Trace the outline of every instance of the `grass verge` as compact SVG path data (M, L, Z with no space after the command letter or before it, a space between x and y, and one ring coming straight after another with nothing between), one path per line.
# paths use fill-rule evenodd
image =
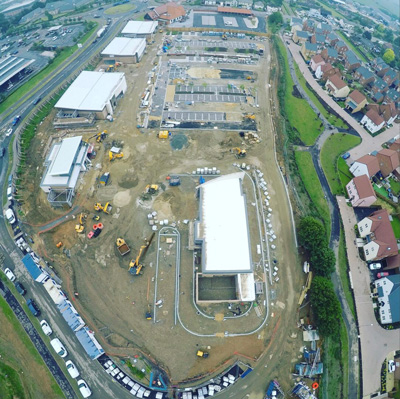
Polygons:
M315 170L311 155L309 152L301 151L295 151L295 158L299 173L309 197L315 206L324 224L329 238L330 235L331 223L329 208L317 174Z
M293 95L293 91L294 83L290 74L286 50L281 40L276 40L277 45L277 49L284 61L284 65L280 65L284 70L284 83L285 90L284 93L284 101L285 115L291 125L298 133L300 140L306 145L312 145L315 141L322 131L321 123L314 111L304 99L298 98Z
M341 158L339 158L341 154L361 143L361 139L357 136L346 134L333 134L325 142L322 148L320 156L322 167L323 169L333 195L344 195L344 189L343 182L340 175L340 170L346 171L346 176L350 175L346 162ZM339 170L338 160L342 160L345 164L341 163Z
M391 222L391 223L396 239L399 239L400 237L400 220L397 215L392 215L393 219Z
M348 129L347 125L341 118L337 117L332 114L327 110L325 108L314 91L309 88L307 84L306 80L300 71L298 65L294 63L296 75L301 85L311 100L325 118L334 126L338 128Z
M17 371L13 368L6 364L0 361L0 398L19 398L21 399L26 398L24 390L22 383Z
M111 15L127 12L135 9L137 7L133 4L132 4L126 3L128 4L123 4L109 8L106 10L105 10L104 14Z
M351 50L363 61L367 63L370 61L366 59L364 55L359 52L358 50L349 40L342 32L338 31L337 32L337 33L343 40L348 46L350 50Z

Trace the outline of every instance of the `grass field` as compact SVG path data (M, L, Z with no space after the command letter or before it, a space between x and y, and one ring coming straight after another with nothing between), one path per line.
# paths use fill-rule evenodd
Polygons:
M300 71L297 64L295 64L295 69L296 75L301 85L311 100L319 110L324 117L334 126L338 128L348 129L347 124L340 118L336 117L325 109L325 108L315 93L307 87L306 80Z
M312 161L311 154L307 152L303 151L295 151L295 157L298 169L302 180L309 196L311 200L314 204L321 218L324 222L327 232L328 238L330 235L330 230L331 224L330 217L330 213L327 202Z
M43 361L8 305L2 297L0 297L0 352L2 356L0 364L0 398L21 399L29 398L32 399L39 399L46 398L59 399L64 398L63 393L51 375Z
M116 14L130 11L135 9L137 7L133 4L126 3L128 4L123 4L106 9L104 13L108 15L112 15Z
M329 137L326 141L321 151L321 163L333 195L344 195L344 187L342 184L341 176L338 176L337 172L339 168L338 166L338 157L348 150L359 144L362 141L359 137L347 134L343 134L339 133ZM347 169L346 173L352 175L348 171L348 166L342 158L339 159L344 162L344 166L341 162L341 165Z
M285 112L291 126L297 130L302 141L306 145L312 145L315 141L321 132L321 123L316 114L305 100L294 97L292 93L294 84L290 74L286 50L282 42L277 40L279 51L284 58L285 62L285 77L286 81L285 96Z
M352 50L360 59L361 60L365 62L369 62L368 61L348 39L342 32L338 31L337 32L338 34L348 46L350 50Z
M333 8L331 7L327 4L321 1L316 0L318 1L315 2L317 3L324 8L332 13L332 16L336 18L343 19L345 20L346 18L344 15L337 11Z

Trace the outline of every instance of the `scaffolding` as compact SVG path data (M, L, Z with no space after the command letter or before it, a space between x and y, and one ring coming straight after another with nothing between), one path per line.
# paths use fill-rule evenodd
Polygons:
M52 207L57 208L64 207L62 206L67 205L72 208L72 203L74 195L74 191L73 189L69 189L59 190L50 189L47 199Z

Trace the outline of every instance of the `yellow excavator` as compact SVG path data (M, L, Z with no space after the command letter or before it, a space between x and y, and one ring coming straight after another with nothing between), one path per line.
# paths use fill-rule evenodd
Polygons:
M88 141L89 140L93 138L96 138L96 142L101 143L108 135L107 129L102 132L96 133L96 134L90 137L89 137Z
M150 184L145 187L144 193L147 194L153 195L157 193L159 189L159 186L156 184Z
M248 113L244 115L244 116L245 119L249 119L253 120L255 119L255 115L254 114L250 114Z
M148 240L146 240L145 244L140 247L139 252L135 260L132 260L129 265L129 272L134 275L137 275L142 274L141 271L144 265L140 264L140 259L145 256L146 253L155 235L154 231Z
M98 212L102 211L107 214L110 214L112 210L112 207L108 201L104 206L100 203L95 203L94 205L94 209Z
M242 158L246 157L247 154L245 149L242 149L238 147L236 147L232 149L231 152L234 153L237 158Z
M109 151L109 160L110 162L116 160L114 159L118 159L123 158L124 154L122 152L116 153L115 153L111 151Z
M75 231L79 234L83 233L85 228L83 224L87 217L87 215L83 213L81 213L79 217L79 224L75 225Z

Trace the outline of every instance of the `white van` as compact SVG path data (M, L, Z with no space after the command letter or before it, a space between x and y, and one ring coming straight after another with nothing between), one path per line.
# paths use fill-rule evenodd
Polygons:
M5 215L8 221L11 225L15 223L16 221L14 213L12 209L10 208L8 208L5 213Z
M7 200L11 201L13 199L12 192L12 187L8 187L7 190Z
M67 351L61 342L58 338L56 338L52 340L51 339L50 343L57 354L63 358L67 356L68 355Z

